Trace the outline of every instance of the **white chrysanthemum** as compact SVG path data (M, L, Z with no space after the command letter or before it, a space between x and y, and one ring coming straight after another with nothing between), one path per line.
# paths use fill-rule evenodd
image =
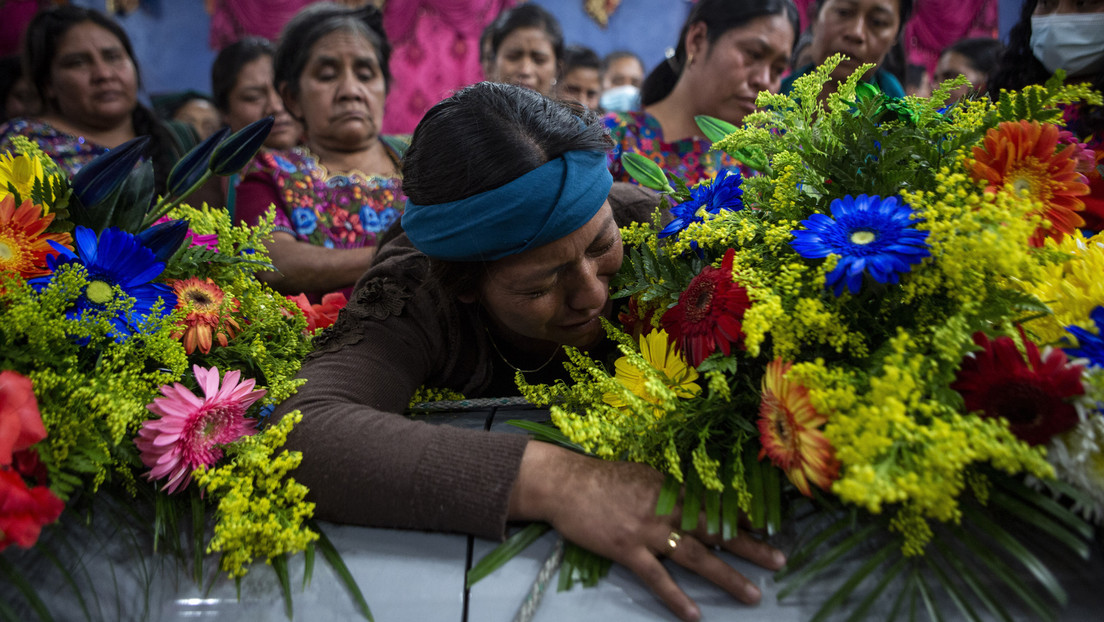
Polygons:
M1100 524L1104 524L1104 416L1098 411L1067 432L1054 437L1048 446L1048 460L1055 468L1057 477L1087 494L1088 498L1087 503L1078 503L1073 507L1087 519Z

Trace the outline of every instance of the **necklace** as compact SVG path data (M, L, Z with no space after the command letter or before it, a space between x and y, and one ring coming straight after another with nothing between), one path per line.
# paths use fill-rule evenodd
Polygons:
M544 363L533 369L523 369L516 366L507 359L499 348L486 324L483 327L493 348L498 355L508 366L516 371L523 373L535 373L540 371L554 360L559 351L559 346L554 350L551 355Z

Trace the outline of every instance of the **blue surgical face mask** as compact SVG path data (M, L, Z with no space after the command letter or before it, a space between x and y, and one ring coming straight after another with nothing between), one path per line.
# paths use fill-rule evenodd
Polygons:
M604 92L600 98L600 106L603 110L611 112L619 112L634 111L640 109L640 93L638 88L630 84L612 88Z
M1032 33L1030 42L1033 53L1050 73L1054 73L1058 68L1064 69L1069 76L1081 76L1094 73L1104 68L1104 13L1090 13L1086 14L1067 14L1032 16L1031 21Z

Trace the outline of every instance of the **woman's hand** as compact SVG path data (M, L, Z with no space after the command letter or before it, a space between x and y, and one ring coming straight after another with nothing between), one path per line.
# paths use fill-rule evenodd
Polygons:
M711 547L718 546L768 569L776 570L786 563L783 554L745 531L732 540L725 541L718 535L708 535L703 527L687 533L678 529L679 511L660 517L654 513L664 476L647 465L594 459L545 443L530 441L510 501L510 518L516 520L540 520L548 522L569 541L630 568L682 620L700 619L699 608L677 585L659 560L664 556L713 582L742 602L756 604L762 594L754 584L714 554Z

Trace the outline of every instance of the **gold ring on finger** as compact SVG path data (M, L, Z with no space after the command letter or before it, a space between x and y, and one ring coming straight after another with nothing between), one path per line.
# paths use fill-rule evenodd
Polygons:
M682 537L677 531L672 530L667 537L666 544L667 549L666 554L668 556L672 555L678 547Z

